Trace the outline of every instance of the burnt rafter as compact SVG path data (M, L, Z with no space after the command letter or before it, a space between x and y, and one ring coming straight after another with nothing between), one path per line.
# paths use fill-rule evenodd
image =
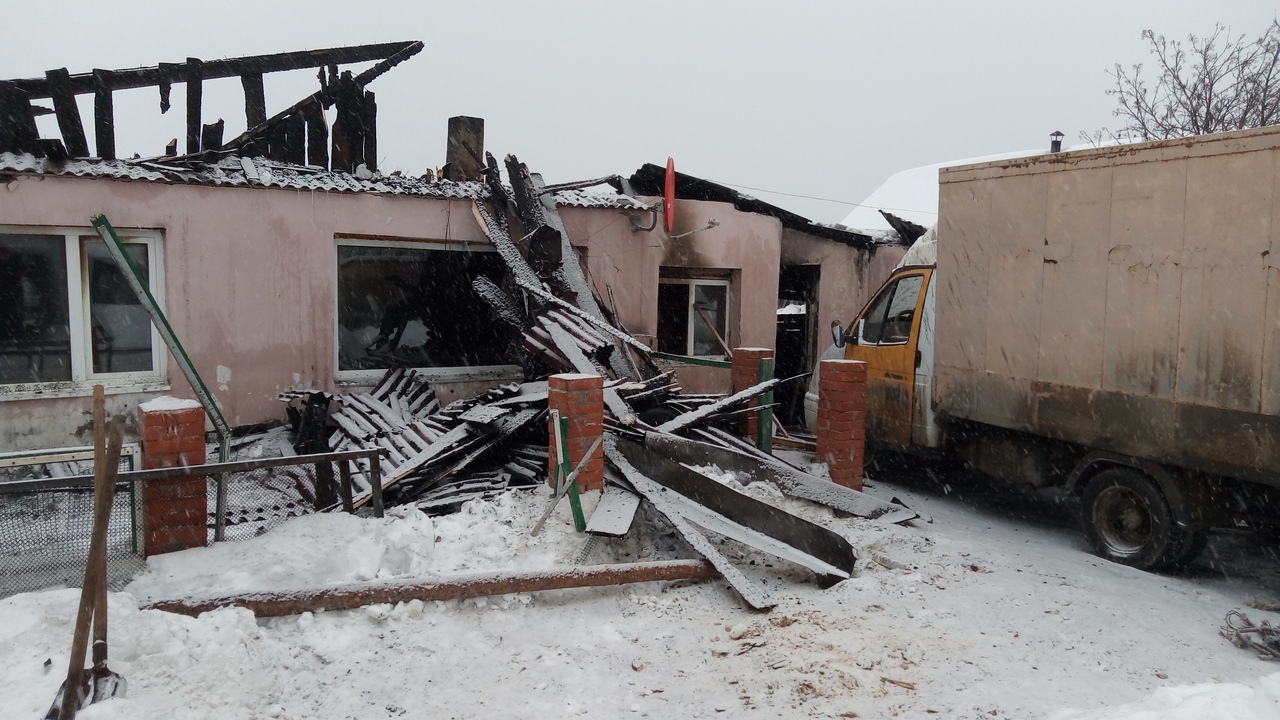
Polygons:
M208 60L200 64L199 79L207 80L321 67L362 62L384 60L416 46L414 54L423 48L419 40L252 56L221 60ZM108 89L113 91L187 82L191 66L187 63L167 63L162 66L148 67L112 71ZM11 80L13 84L26 93L29 99L51 98L53 92L48 77ZM91 72L69 75L66 79L68 89L75 94L90 94L96 90Z
M182 63L163 63L150 67L71 74L64 69L52 70L45 77L0 81L0 152L54 153L80 158L89 154L85 131L75 100L76 95L94 95L94 134L99 157L115 159L113 91L156 86L159 90L161 113L169 109L170 86L178 82L187 84L185 155L176 158L177 148L165 149L170 162L229 154L286 158L288 162L327 165L330 155L323 109L338 104L340 121L333 131L334 169L353 173L361 165L376 172L376 102L365 86L381 74L424 49L421 41L407 41L204 61L193 57ZM205 81L239 76L245 92L246 131L224 143L221 137L221 120L206 124L202 115L202 87ZM319 67L320 90L269 118L266 114L263 74ZM52 99L63 140L40 141L31 118L51 111L31 102L43 98ZM358 74L337 71L340 65L377 60L375 65Z

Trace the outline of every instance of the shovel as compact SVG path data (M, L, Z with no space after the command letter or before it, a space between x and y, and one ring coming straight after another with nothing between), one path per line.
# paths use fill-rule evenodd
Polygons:
M109 443L104 442L106 433L104 392L102 386L95 386L94 393L95 464L94 505L93 523L89 554L73 638L70 664L67 679L60 688L46 716L46 720L74 720L77 711L85 705L112 697L123 697L128 687L124 679L106 667L107 606L106 537L115 488L115 481L123 435L122 421L118 417L112 424ZM91 619L94 627L94 665L86 676L84 665Z

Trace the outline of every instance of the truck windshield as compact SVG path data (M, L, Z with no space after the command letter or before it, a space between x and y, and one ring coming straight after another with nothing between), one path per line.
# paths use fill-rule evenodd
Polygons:
M908 342L915 310L923 280L923 275L910 275L899 278L882 290L869 307L864 317L863 334L858 342L863 345L894 345Z

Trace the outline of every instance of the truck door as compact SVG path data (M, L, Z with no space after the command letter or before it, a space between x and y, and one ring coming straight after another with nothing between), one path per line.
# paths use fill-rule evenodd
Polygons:
M853 323L852 336L845 348L845 358L867 362L867 431L870 440L903 447L911 445L913 398L919 329L924 303L924 291L932 272L932 268L905 268L890 278Z

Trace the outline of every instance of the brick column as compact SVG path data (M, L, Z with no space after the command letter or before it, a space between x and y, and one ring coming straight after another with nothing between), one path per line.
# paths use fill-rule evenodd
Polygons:
M774 357L774 350L766 348L735 348L732 352L732 366L731 373L732 393L737 393L759 384L759 360L764 359L770 359ZM754 445L757 435L757 413L751 412L744 415L741 427L742 432ZM749 406L753 407L758 404L758 398L750 401Z
M571 462L574 468L596 440L602 436L604 428L603 378L599 376L579 374L556 374L548 378L548 410L558 410L561 417L568 418L568 434L565 440ZM580 490L603 490L603 448L599 448L577 478L576 483ZM554 487L556 466L560 452L555 442L555 432L548 418L549 443L548 484Z
M143 483L141 491L141 522L143 530L143 555L148 556L207 545L207 515L208 511L206 481L202 476L180 480L168 480ZM205 464L206 455L205 434L205 412L198 402L164 397L139 405L139 425L142 441L144 470Z
M834 359L820 361L816 456L819 461L827 463L832 481L857 490L862 490L866 411L866 363L861 361Z

